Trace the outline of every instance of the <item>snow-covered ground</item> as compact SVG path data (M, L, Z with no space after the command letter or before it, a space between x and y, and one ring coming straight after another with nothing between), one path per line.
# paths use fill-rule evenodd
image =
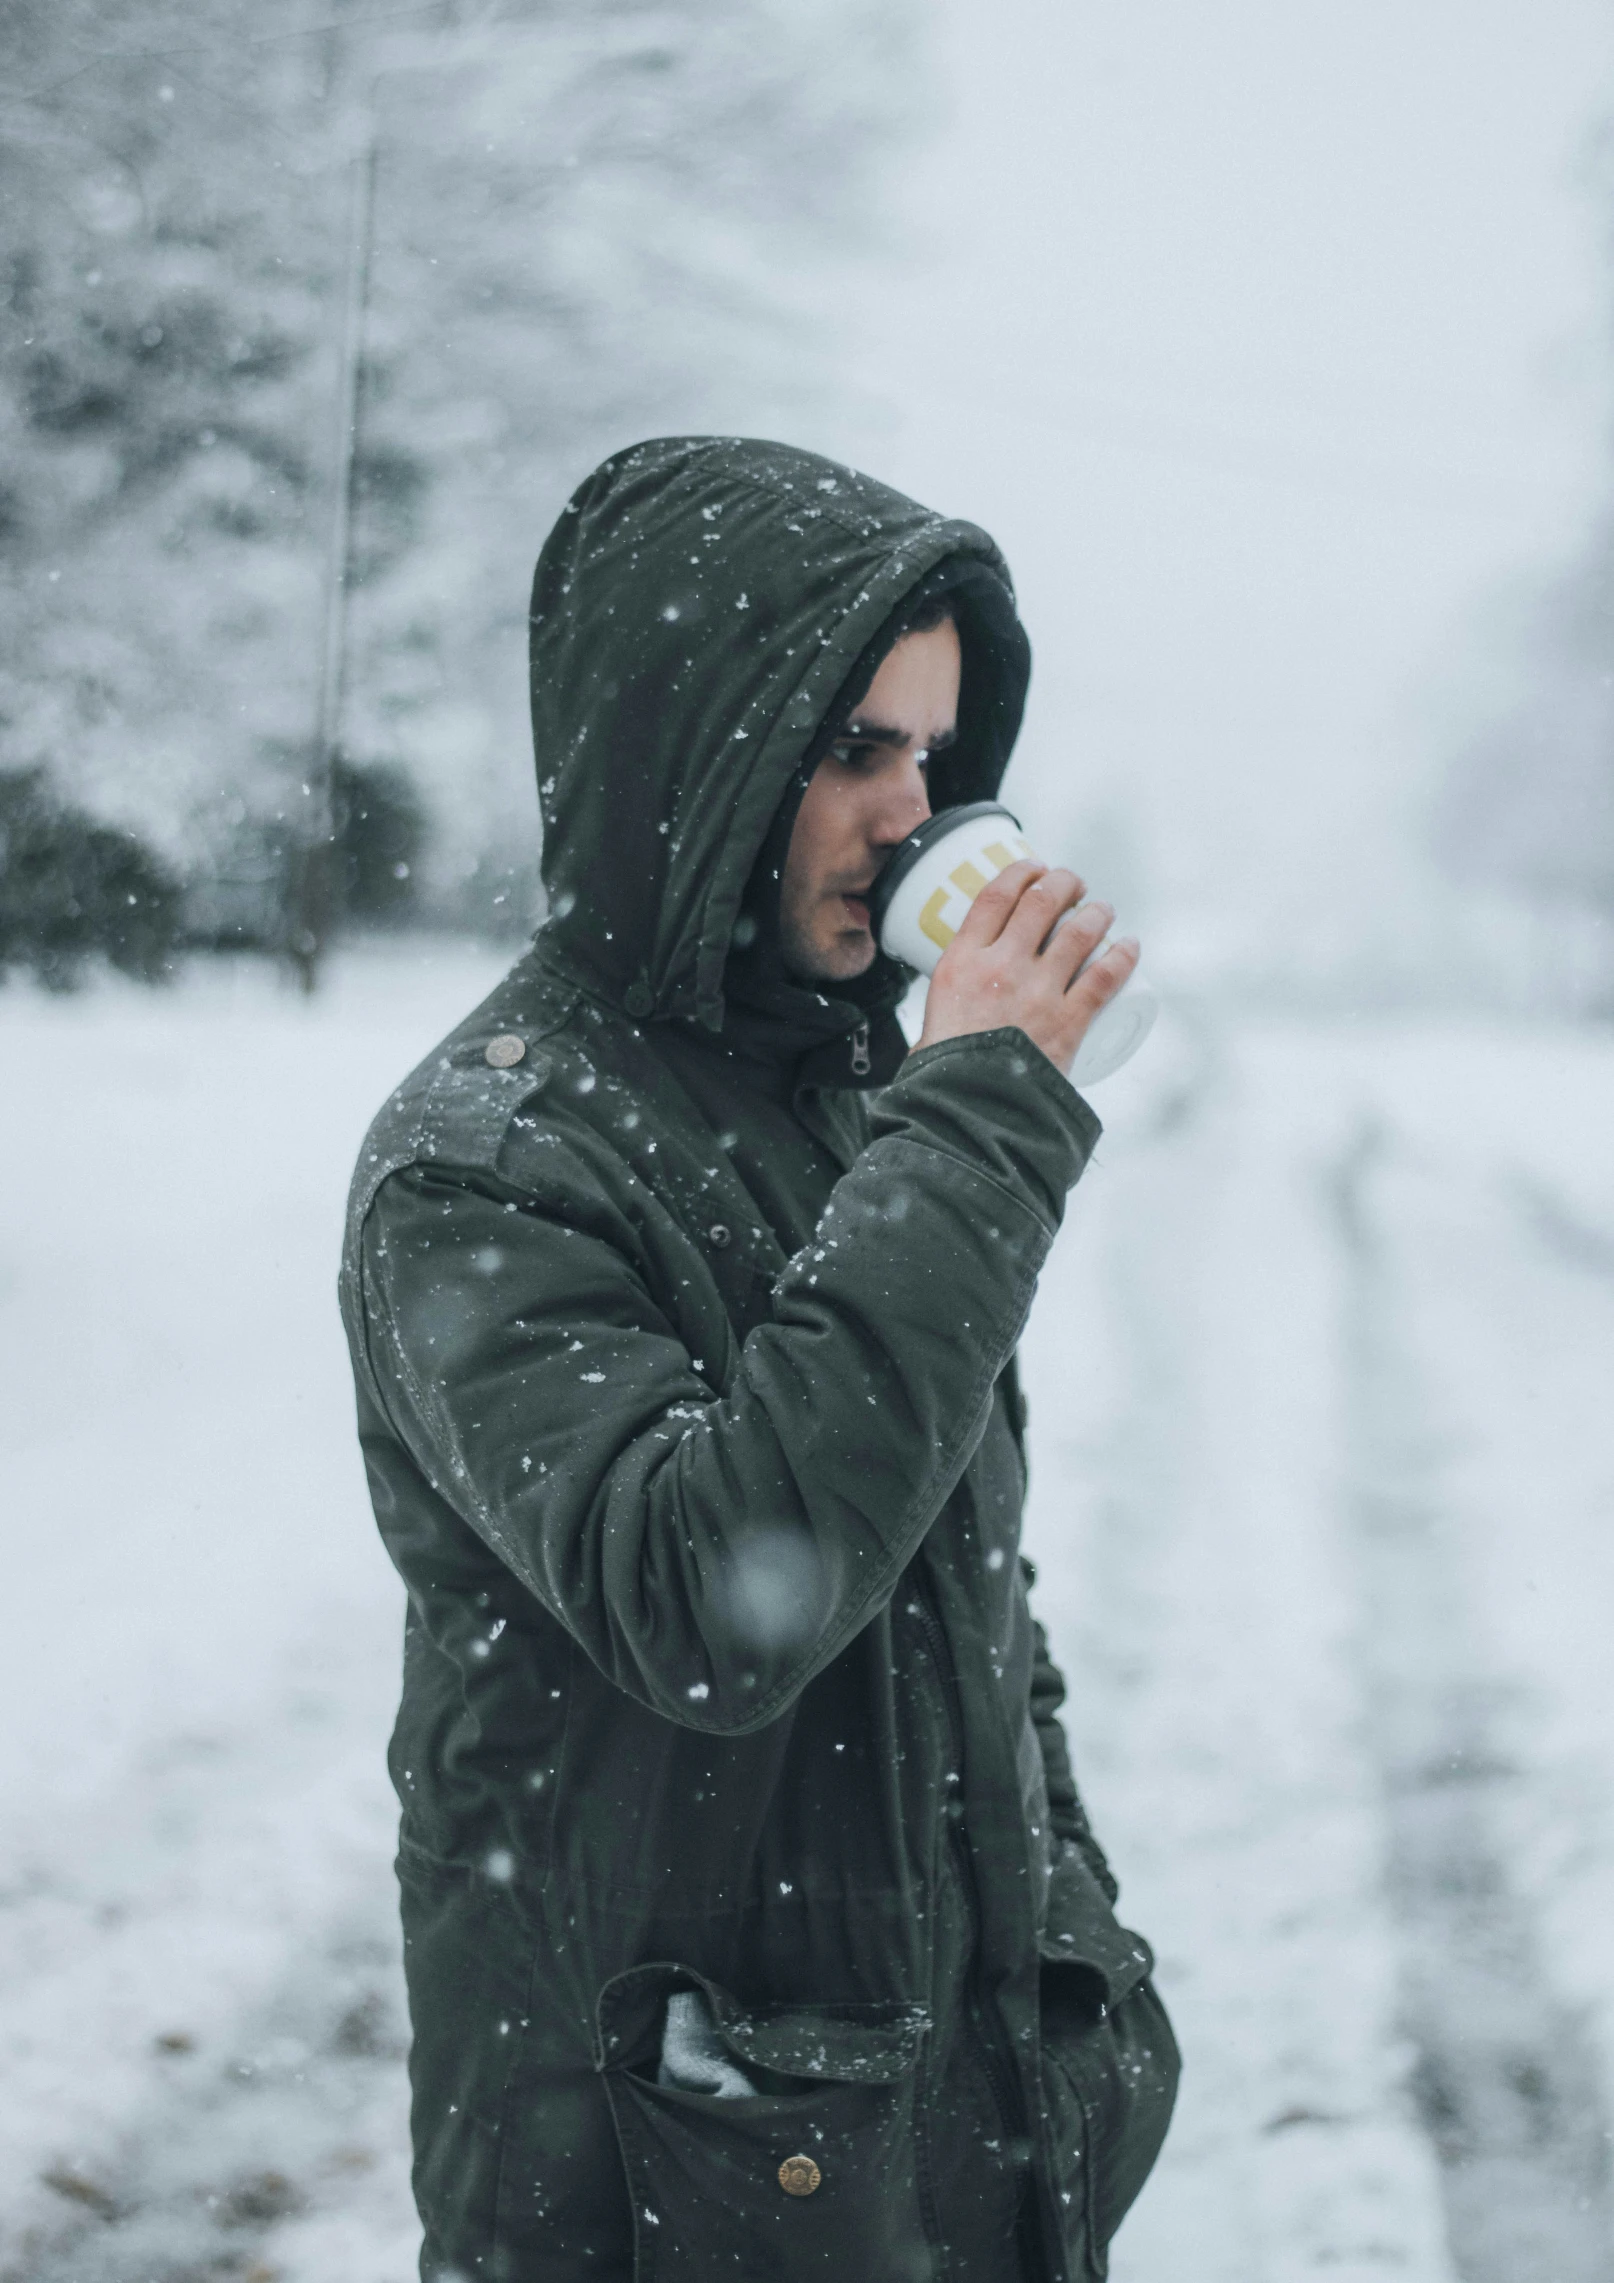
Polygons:
M1606 2127L1614 2100L1614 1669L1608 1653L1614 1500L1614 1040L1478 1024L1220 1025L1201 1013L1099 1099L1111 1123L1040 1296L1028 1354L1037 1460L1031 1528L1045 1604L1073 1681L1072 1731L1097 1822L1119 1858L1126 1912L1153 1935L1188 2059L1179 2117L1161 2170L1117 2246L1116 2283L1281 2283L1304 2276L1600 2283L1614 2270Z
M1090 1804L1124 1881L1124 1911L1153 1936L1189 2064L1162 2168L1116 2247L1119 2283L1288 2283L1294 2278L1589 2282L1614 2268L1604 2123L1614 2108L1614 1603L1614 1041L1461 1025L1237 1026L1190 1008L1097 1101L1110 1126L1045 1282L1028 1345L1040 1601L1072 1679L1071 1723ZM101 985L72 1000L0 995L0 1318L7 1641L0 1667L0 2283L407 2282L413 2258L383 1742L394 1692L400 1597L369 1524L332 1287L343 1190L359 1134L384 1090L493 977L488 957L442 946L349 956L310 1005L252 963L214 964L161 995Z
M489 957L443 949L346 963L309 1005L254 963L213 962L164 994L107 985L55 1003L18 988L0 998L5 1103L0 1276L8 1619L0 1695L0 2276L136 2278L251 2273L260 2239L274 2238L260 2274L399 2283L413 2264L390 1867L393 1810L380 1755L395 1692L402 1598L370 1523L333 1287L347 1171L383 1093L495 976Z

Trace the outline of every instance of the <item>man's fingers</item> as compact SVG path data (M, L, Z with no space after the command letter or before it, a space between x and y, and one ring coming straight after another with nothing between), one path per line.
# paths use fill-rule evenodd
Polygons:
M1091 955L1114 919L1114 908L1102 899L1095 899L1072 911L1062 920L1048 945L1046 955L1063 989L1068 989L1082 965Z
M1039 859L1023 859L1005 869L978 892L958 931L958 940L980 948L999 940L1032 888L1041 891L1047 882L1058 880L1071 889L1050 906L1045 897L1031 907L1029 918L1046 909L1047 915L1030 948L1035 949L1052 926L1060 911L1084 892L1083 883L1074 874L1053 871Z
M1060 919L1080 898L1084 886L1078 876L1065 868L1052 868L1024 887L1002 931L1003 945L1028 958L1036 956Z
M1067 1071L1092 1021L1123 987L1139 962L1138 940L1129 936L1099 950L1114 913L1100 898L1073 910L1085 891L1075 874L1028 861L1014 865L982 889L933 975L920 1044L929 1046L953 1037L1010 1026L1022 1029L1060 1070Z
M1046 869L1038 860L1025 859L1017 862L991 880L978 892L961 922L954 940L961 945L983 948L997 940L1023 888Z
M1139 941L1131 936L1117 940L1081 974L1067 995L1078 1003L1084 1003L1094 1012L1115 997L1137 966L1140 953Z
M1022 859L998 874L979 891L959 927L957 940L970 945L983 947L998 940L1024 889L1044 874L1048 868L1038 859Z

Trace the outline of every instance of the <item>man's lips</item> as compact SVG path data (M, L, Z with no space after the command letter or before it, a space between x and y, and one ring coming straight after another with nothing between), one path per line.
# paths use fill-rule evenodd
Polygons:
M842 900L848 909L859 922L867 926L870 919L870 891L866 889L861 891L842 891Z

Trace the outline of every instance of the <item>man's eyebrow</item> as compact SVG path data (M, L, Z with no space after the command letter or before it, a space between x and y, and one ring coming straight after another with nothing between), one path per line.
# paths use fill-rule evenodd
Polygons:
M840 734L842 739L878 745L902 746L910 743L910 733L899 726L868 721L859 716L846 723ZM957 727L938 733L924 748L931 753L943 750L957 742Z

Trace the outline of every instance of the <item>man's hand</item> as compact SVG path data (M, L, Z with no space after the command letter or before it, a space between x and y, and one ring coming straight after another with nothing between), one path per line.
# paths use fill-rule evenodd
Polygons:
M1080 902L1085 885L1075 874L1027 859L1008 868L981 891L932 975L920 1045L1008 1026L1018 1027L1068 1076L1079 1045L1095 1015L1118 992L1138 963L1136 940L1119 940L1078 979L1078 971L1114 919L1112 908L1100 901L1083 904L1068 923L1053 932L1062 915Z

